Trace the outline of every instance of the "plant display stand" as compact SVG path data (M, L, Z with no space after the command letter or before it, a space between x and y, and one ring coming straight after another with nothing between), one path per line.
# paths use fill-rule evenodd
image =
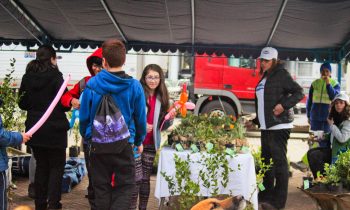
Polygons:
M334 194L336 193L325 192L319 193L321 192L312 192L312 187L311 190L307 190L301 189L302 191L313 199L322 210L331 210L329 209L338 210L349 210L350 208L350 193Z

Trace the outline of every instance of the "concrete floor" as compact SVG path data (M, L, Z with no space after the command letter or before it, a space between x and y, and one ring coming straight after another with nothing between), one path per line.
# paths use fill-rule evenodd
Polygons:
M296 170L291 167L292 174L293 174L289 181L288 199L285 210L317 210L316 204L308 196L298 189L302 184L302 177L307 174ZM72 192L65 194L62 197L63 209L70 210L84 210L89 209L88 201L84 196L86 193L87 181L87 177L85 177L82 182L73 189ZM17 185L17 189L13 190L11 209L19 205L28 205L34 209L34 201L27 197L28 178L15 178L15 184ZM290 161L299 161L308 149L307 143L299 139L291 139L288 143L288 157ZM154 192L156 176L155 175L151 177L151 193L148 208L150 210L154 210L158 209L158 200L154 196ZM253 149L257 149L260 145L260 138L248 138L249 143ZM297 115L295 122L299 125L305 125L308 124L304 115Z

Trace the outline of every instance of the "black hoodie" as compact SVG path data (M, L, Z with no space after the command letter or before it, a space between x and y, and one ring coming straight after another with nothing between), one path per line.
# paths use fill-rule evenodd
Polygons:
M23 77L22 80L19 92L22 96L19 102L19 107L22 109L27 111L27 118L25 122L26 130L27 131L34 126L43 115L55 97L63 82L62 74L56 67L52 66L43 72L39 72L27 71ZM59 102L47 120L32 137L30 141L28 141L27 145L40 147L59 148L67 148L67 131L69 128L69 124L64 112L69 110L69 108L64 108Z

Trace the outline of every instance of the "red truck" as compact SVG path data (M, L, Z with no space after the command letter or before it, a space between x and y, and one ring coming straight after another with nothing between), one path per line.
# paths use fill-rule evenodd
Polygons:
M255 113L255 88L261 77L260 73L260 60L251 58L240 58L221 56L196 55L194 59L194 79L192 88L190 88L190 99L196 103L195 114L204 113L211 113L215 112L219 114L239 115ZM299 105L294 110L301 113L305 106L307 95L307 91L304 98Z
M260 67L260 63L259 59L252 59L218 56L196 55L194 62L194 77L193 92L196 105L195 114L217 112L220 114L226 113L227 114L237 115L247 114L255 112L254 102L255 92L255 88L261 77L259 76Z

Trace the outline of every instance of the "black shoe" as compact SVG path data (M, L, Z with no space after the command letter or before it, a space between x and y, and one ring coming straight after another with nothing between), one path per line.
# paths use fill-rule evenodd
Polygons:
M261 204L260 202L261 208L263 210L279 210L277 208L270 204L266 202L262 202Z
M28 197L29 197L33 199L35 199L35 190L34 183L30 183L28 187Z
M62 209L62 204L59 202L55 204L49 204L48 209Z

